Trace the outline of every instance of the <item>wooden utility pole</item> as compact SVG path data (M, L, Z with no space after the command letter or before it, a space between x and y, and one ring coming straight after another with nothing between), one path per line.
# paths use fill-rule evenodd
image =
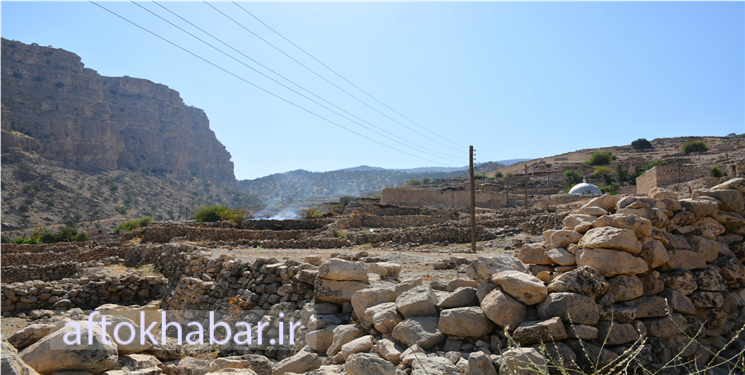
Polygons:
M524 200L525 204L525 208L528 209L528 177L527 164L524 165L525 169L525 195Z
M473 146L470 146L470 167L469 171L470 177L470 213L471 235L471 251L476 254L476 229L475 206L475 183L474 174L473 151Z

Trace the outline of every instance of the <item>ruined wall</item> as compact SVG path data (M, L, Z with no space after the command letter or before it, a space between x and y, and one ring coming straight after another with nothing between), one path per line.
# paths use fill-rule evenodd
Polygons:
M402 188L385 188L382 193L381 203L408 206L451 208L456 208L462 210L468 210L470 207L470 193L466 191L449 191L429 190ZM476 192L476 207L496 209L507 206L507 199L506 195L487 192Z
M656 166L645 173L636 179L637 194L647 194L656 187L660 187L676 183L688 181L707 176L708 172L705 168L697 167L690 165L678 167L676 166Z

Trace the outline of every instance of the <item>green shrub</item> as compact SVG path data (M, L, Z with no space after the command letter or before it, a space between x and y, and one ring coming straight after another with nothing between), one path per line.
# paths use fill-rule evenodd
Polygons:
M423 177L421 180L423 184L425 184L431 182L431 179L428 177Z
M616 183L617 182L613 182L611 183L600 187L601 191L605 192L603 193L608 193L612 195L617 195L621 187L620 184Z
M599 176L609 174L613 173L612 172L610 168L603 166L599 166L594 169L593 175Z
M222 220L229 221L238 226L242 226L243 222L247 215L246 214L245 209L240 209L236 208L234 209L226 209L219 212L219 215Z
M406 182L406 186L418 186L422 184L423 183L419 180L413 179Z
M516 175L512 172L507 172L504 177L513 177Z
M138 219L132 220L118 225L115 230L115 233L119 233L119 231L123 229L129 231L148 226L152 221L152 217L143 217Z
M649 163L645 166L645 170L649 170L659 165L661 166L668 165L668 162L663 160L657 160Z
M622 164L618 163L616 169L616 174L618 181L618 182L622 184L629 180L629 174L626 168L624 168Z
M710 175L713 177L719 178L727 174L725 174L719 169L720 165L716 165L710 169Z
M682 147L681 150L683 154L688 154L696 152L705 152L709 149L707 145L702 141L693 141L685 143Z
M200 206L197 212L193 217L196 221L201 222L216 222L221 220L220 213L230 209L226 206L216 205L210 206Z
M582 176L577 171L571 170L569 170L564 172L565 178L565 188L570 188L575 185L581 183L583 180Z
M590 159L585 163L591 166L596 166L607 165L611 163L612 161L616 160L616 156L612 155L612 153L608 152L594 152L590 157Z
M334 228L334 236L337 238L346 238L347 234L347 232L343 230L338 228Z
M123 215L126 215L127 213L127 209L125 207L119 206L117 206L113 209L117 212Z
M654 147L653 146L649 141L644 138L640 138L631 143L631 147L635 150L644 150L651 149Z
M306 219L312 219L319 216L323 215L322 211L317 207L310 207L304 210Z
M83 232L79 232L77 228L71 227L65 227L56 232L50 231L46 231L41 234L40 239L42 243L75 242L84 241L90 240L89 236Z
M23 212L28 212L30 209L29 205L23 204L18 207L18 211Z
M44 201L44 205L45 204L50 207L54 206L56 202L52 199L48 199Z
M495 178L502 178L504 176L501 172L497 172L495 175Z

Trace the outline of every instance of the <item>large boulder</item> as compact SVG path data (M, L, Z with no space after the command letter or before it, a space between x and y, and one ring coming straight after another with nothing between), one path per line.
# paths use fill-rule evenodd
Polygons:
M594 248L590 249L581 249L576 252L577 266L589 266L595 268L606 277L610 277L622 274L637 274L646 272L649 269L647 263L642 259L634 256L627 252L609 249L599 248Z
M496 285L501 287L504 291L517 300L527 305L533 305L541 302L546 296L548 292L546 287L541 280L534 276L523 272L515 271L503 271L493 275L491 280Z
M305 335L305 341L308 346L315 351L321 353L325 353L333 342L333 331L337 326L328 326L318 330L310 332Z
M634 215L626 214L616 214L612 215L608 215L598 218L592 225L597 228L602 227L612 227L632 230L637 238L643 238L651 235L653 227L651 221L645 218Z
M657 295L666 299L673 312L678 313L689 315L692 315L696 313L695 307L690 299L683 294L676 290L668 288L666 288L661 292Z
M186 357L181 359L164 362L161 368L163 372L169 375L206 375L210 370L210 362L205 360L191 357Z
M499 374L522 375L539 375L548 373L547 363L545 357L537 350L533 348L511 348L503 352L499 359Z
M669 260L669 255L661 241L650 238L644 238L642 241L642 250L639 255L648 265L651 270L665 264Z
M358 281L343 281L317 278L314 290L315 296L315 301L320 302L327 302L335 304L342 304L345 302L350 302L353 295L358 291L369 287L366 283Z
M413 346L415 344L424 349L429 349L444 339L443 333L439 331L438 327L439 323L439 318L435 316L423 316L419 317L408 318L397 325L392 332L392 336L397 340L407 345Z
M684 270L694 270L703 269L706 267L706 263L699 253L691 250L668 250L668 262L659 267L661 271L667 271L679 269Z
M22 349L34 343L45 336L51 333L54 326L54 324L32 324L16 332L9 337L7 341L17 349Z
M318 277L329 280L350 281L356 281L367 282L367 270L364 263L354 262L336 258L331 258L320 266L318 270Z
M481 302L481 306L484 313L487 317L501 328L508 326L515 329L525 318L526 312L526 306L511 297L500 288L496 288L486 295Z
M732 189L736 190L745 195L745 178L734 178L727 181L712 187L711 190L717 190Z
M616 207L621 197L617 195L604 194L604 195L592 199L581 208L590 207L599 207L607 211L612 212L616 212Z
M598 341L610 345L621 345L636 342L639 338L639 334L633 324L625 323L620 323L612 321L601 321L595 326L598 330Z
M688 270L679 269L668 272L661 273L659 279L662 280L666 287L677 291L684 295L689 295L698 288L695 274Z
M352 296L351 301L352 306L354 309L355 314L359 319L363 319L366 309L373 306L388 302L395 302L397 295L394 288L369 288L359 290Z
M522 246L522 247L518 254L518 258L521 262L526 264L547 265L553 265L554 261L547 255L546 250L545 243L530 243ZM489 273L489 278L491 275ZM485 279L488 280L488 277Z
M464 375L498 375L498 374L492 362L488 356L482 352L474 352L469 355L468 361L468 369Z
M609 291L610 287L604 276L595 269L588 266L584 266L562 274L554 278L547 288L549 293L560 292L571 292L584 294L594 299L599 297Z
M421 356L418 360L412 362L412 375L460 375L461 371L448 359L441 357L433 356L435 357Z
M322 361L319 355L308 350L300 350L296 355L286 358L281 361L273 364L272 375L282 375L291 372L300 374L309 371L319 368L322 364Z
M36 371L19 358L17 350L7 342L3 340L1 343L2 349L0 357L0 372L4 375L39 375Z
M580 233L584 233L588 230L592 228L594 223L598 219L595 215L575 214L569 214L563 219L563 223L564 227L575 231Z
M692 250L697 252L702 258L704 262L708 263L712 262L716 259L719 254L719 250L720 244L716 241L710 240L706 238L699 236L694 235L690 236L687 236L686 239L691 246Z
M403 293L396 298L395 303L396 307L402 315L406 318L421 316L438 316L437 305L438 301L437 296L432 288L428 285L423 285L411 289Z
M443 310L440 316L438 327L439 331L444 334L462 337L480 337L488 335L492 328L492 324L490 320L486 318L480 307L463 307Z
M564 325L559 317L554 317L546 320L536 321L525 321L520 324L514 332L512 338L518 343L522 345L529 345L541 342L548 343L562 340L568 337Z
M577 244L581 247L588 248L605 248L609 249L622 250L635 255L641 252L642 246L631 229L624 229L607 226L590 229Z
M338 353L343 345L355 339L363 336L366 332L363 328L358 325L341 325L334 328L333 333L333 340L326 352L327 356L333 356Z
M631 300L642 296L643 292L643 286L642 282L638 277L631 275L619 275L608 280L611 286L611 291L613 294L615 303L616 302Z
M559 292L549 294L544 301L539 304L537 309L540 319L548 319L554 317L559 317L563 321L575 324L590 325L594 325L598 322L600 315L599 309L593 299L582 294L574 293Z
M745 201L743 198L743 194L734 189L698 189L693 191L692 198L697 199L702 196L714 198L719 201L718 208L723 211L738 212L745 210Z
M705 200L685 199L680 200L682 208L686 211L693 212L697 219L711 215L717 211L718 205L716 202Z
M390 362L377 355L369 353L358 353L349 356L346 361L344 367L345 373L348 375L396 375L396 367Z
M524 271L525 269L522 263L513 257L504 255L499 255L491 257L479 257L472 261L466 269L467 276L478 282L484 282L489 280L492 274L505 270L511 270Z
M365 320L374 325L375 329L382 333L390 333L396 325L404 319L396 308L395 303L391 302L389 303L385 303L368 308L365 312Z
M20 352L20 358L39 373L44 374L50 374L54 372L71 370L88 371L94 374L111 369L116 365L118 358L117 346L107 334L102 330L101 326L96 324L90 329L87 321L76 321L46 336ZM79 332L80 344L69 345L65 341L66 336L68 342L75 341L77 331ZM93 344L88 344L90 339Z
M472 306L477 306L479 303L477 296L477 289L470 287L460 287L441 299L438 303L438 307L443 309Z
M345 360L351 355L356 353L365 352L369 352L373 347L375 343L375 338L371 335L366 335L351 341L348 343L342 346L341 352Z
M258 354L246 354L239 356L223 357L213 360L210 365L210 372L231 368L234 369L250 369L258 375L271 375L273 363L266 357Z
M546 245L546 249L549 250L555 248L565 248L570 245L578 243L583 236L582 234L576 231L572 230L556 230L552 231L550 235Z

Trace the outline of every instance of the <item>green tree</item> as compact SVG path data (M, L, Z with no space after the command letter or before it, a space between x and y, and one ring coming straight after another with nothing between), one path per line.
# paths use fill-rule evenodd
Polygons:
M654 147L653 146L649 141L644 138L640 138L631 143L631 147L635 150L641 151L644 150L651 149Z
M500 172L496 172L495 177L496 178L502 178L504 175Z
M691 141L686 143L682 146L681 150L683 154L688 154L696 152L705 152L709 150L708 146L702 141Z
M616 175L619 183L622 184L629 180L629 175L627 169L625 168L619 163L616 168Z
M645 166L645 170L649 170L659 165L661 166L668 165L668 162L663 160L657 160L649 163Z
M422 184L421 180L413 179L406 182L406 186L418 186Z
M594 152L586 163L591 166L598 166L607 165L617 158L610 152Z
M429 177L423 177L421 180L423 184L426 184L432 181L431 180Z
M565 180L565 187L570 188L575 185L582 182L583 180L582 176L577 171L571 170L569 170L564 172Z

